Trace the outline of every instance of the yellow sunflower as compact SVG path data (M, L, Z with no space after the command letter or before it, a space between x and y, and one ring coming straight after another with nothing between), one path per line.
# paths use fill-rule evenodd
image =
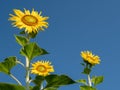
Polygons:
M49 75L50 72L54 72L54 69L52 65L51 66L51 62L47 61L37 61L37 62L32 64L32 68L31 73L36 74L43 76L45 76Z
M92 52L88 51L83 51L82 53L81 51L81 56L83 59L85 61L93 65L98 64L100 64L100 57L96 55L93 55Z
M24 8L24 12L22 12L22 11L18 9L15 9L13 10L15 14L16 15L10 14L11 17L8 19L14 22L12 23L14 27L18 27L20 29L26 29L24 30L28 33L36 33L40 30L45 30L43 29L48 27L48 22L45 21L49 18L47 17L45 17L41 16L41 12L39 13L36 11L34 11L34 8L30 14L30 11L25 9Z

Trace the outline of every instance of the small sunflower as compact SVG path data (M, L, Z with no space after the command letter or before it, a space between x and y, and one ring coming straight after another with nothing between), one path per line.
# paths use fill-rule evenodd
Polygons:
M51 66L51 62L47 61L37 61L37 62L32 64L32 68L31 73L36 74L43 76L45 76L49 75L50 72L54 72L54 69L52 65Z
M24 8L24 12L22 12L22 11L18 9L15 9L13 10L15 14L16 15L10 14L11 17L8 19L14 22L12 23L14 27L18 27L20 29L26 29L24 30L28 33L36 33L40 30L45 30L43 29L48 27L48 22L45 21L49 18L47 17L45 17L41 16L41 12L39 13L36 11L34 11L34 8L30 14L30 11L25 9Z
M93 65L98 64L100 64L100 57L96 55L93 55L92 52L88 51L83 51L82 53L81 51L81 56L83 59L85 61Z

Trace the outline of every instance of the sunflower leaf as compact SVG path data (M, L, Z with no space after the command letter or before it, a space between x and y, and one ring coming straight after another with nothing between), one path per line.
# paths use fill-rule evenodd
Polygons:
M83 63L79 63L83 66L85 66L85 64Z
M104 78L103 76L95 76L93 77L92 78L92 82L95 86L103 82Z
M87 67L83 69L85 70L81 73L86 74L88 75L89 73L90 75L91 69Z
M42 76L37 76L36 76L34 81L33 79L33 83L36 85L31 89L34 90L40 90L42 82L46 79ZM43 89L45 90L57 90L57 88L55 87L50 87L48 88Z
M76 81L79 83L83 83L81 84L87 85L87 81L85 79L81 79Z
M22 86L13 84L4 83L0 83L0 90L24 90L26 89Z
M29 37L34 38L36 37L37 33L29 33L29 35L28 33Z
M42 82L43 82L45 78L42 76L36 76L34 80L33 81L34 84L38 86L40 86Z
M16 60L17 61L16 57L12 56L7 58L2 62L0 62L0 72L2 72L6 74L10 74L11 69L17 64Z
M24 30L19 33L20 34L25 35L25 30Z
M45 88L53 87L57 87L55 88L65 85L67 85L77 83L71 79L71 78L66 75L59 75L61 76L57 75L49 75L45 77L45 78L47 82L47 84Z
M35 86L30 90L40 90L40 86Z
M17 36L16 34L15 38L18 44L22 45L20 46L24 46L28 43L28 39L26 37L22 36Z
M34 57L46 54L47 54L49 53L45 50L41 48L35 43L30 43L26 45L20 50L20 54L26 57L30 60L32 60Z
M80 86L80 90L96 90L98 89L88 86Z

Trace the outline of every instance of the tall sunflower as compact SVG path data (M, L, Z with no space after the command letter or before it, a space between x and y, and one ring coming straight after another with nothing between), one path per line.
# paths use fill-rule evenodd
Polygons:
M93 55L92 52L88 51L82 51L81 54L81 56L85 62L87 62L93 65L98 64L100 64L100 57L96 55Z
M45 76L49 75L50 72L54 72L54 69L52 65L51 66L51 62L47 61L37 61L37 62L32 64L32 68L31 73L36 74L43 76Z
M29 10L24 9L24 12L22 12L22 11L18 9L15 9L13 10L15 14L16 15L10 14L11 17L8 19L14 22L12 23L14 27L18 27L20 29L26 29L24 30L28 33L36 33L40 30L45 30L43 29L48 27L48 22L45 21L49 18L47 17L45 17L41 16L41 11L39 14L36 10L35 12L34 9L31 11L31 14Z

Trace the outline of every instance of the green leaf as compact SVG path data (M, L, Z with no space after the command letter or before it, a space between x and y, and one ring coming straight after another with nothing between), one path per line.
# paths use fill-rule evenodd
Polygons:
M87 85L87 83L85 79L81 79L79 80L76 81L85 85Z
M35 38L38 33L33 32L28 34L28 33L25 32L25 30L24 30L19 33L23 35L27 34L29 36L27 37L34 38Z
M25 30L24 30L19 33L20 34L25 35L26 34Z
M95 76L93 77L92 78L92 82L95 86L103 82L104 78L103 76Z
M81 73L86 74L88 75L89 73L90 75L91 69L86 67L86 69L85 67L83 72Z
M47 87L49 88L41 89L44 90L58 90L58 88L56 87ZM40 89L40 87L39 86L35 86L31 89L30 90L42 90Z
M22 86L13 84L1 83L0 84L0 90L24 90L26 89Z
M40 90L40 86L35 86L30 90Z
M36 85L31 89L34 90L40 90L42 82L45 80L45 77L41 76L36 76L34 81L33 79L33 83ZM49 88L45 88L44 90L57 90L57 87L47 87Z
M83 63L79 63L83 66L85 66L85 64Z
M16 57L12 56L7 58L2 62L0 62L0 72L2 72L6 74L10 74L11 69L17 64L16 60L17 61Z
M80 90L96 90L98 89L88 86L80 86Z
M32 60L34 57L46 54L47 54L49 53L45 50L41 48L35 43L30 43L26 45L20 50L20 54L26 57L30 60Z
M38 33L32 33L34 32L30 33L29 32L29 37L34 38L35 38Z
M43 76L36 76L34 81L33 79L33 83L38 86L40 86L45 79Z
M18 44L22 45L20 46L24 46L28 43L28 39L26 37L22 36L15 36L15 38Z
M71 79L71 78L66 75L59 75L61 76L55 75L49 75L45 77L45 78L47 82L47 86L44 88L53 87L57 87L65 85L67 85L77 83Z

